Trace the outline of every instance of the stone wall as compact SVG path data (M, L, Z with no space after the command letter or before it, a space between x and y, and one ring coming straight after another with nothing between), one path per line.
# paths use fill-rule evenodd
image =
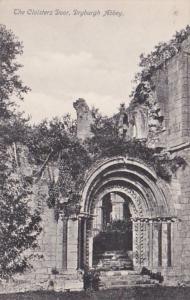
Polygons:
M190 95L189 91L190 87L190 37L182 43L182 50L175 56L168 61L162 68L163 69L157 71L153 78L156 88L156 97L160 107L164 116L164 125L166 130L165 135L166 139L167 147L174 147L181 144L185 142L189 142L190 132Z
M92 115L90 110L85 100L81 98L80 98L74 102L73 105L77 113L77 137L82 140L87 139L85 138L90 138L92 135L91 129L91 125L93 121Z
M183 157L184 157L188 164L184 169L180 169L176 174L173 179L171 184L172 196L177 216L179 220L176 224L174 231L173 238L173 264L175 272L175 277L180 276L184 280L190 280L190 180L189 182L190 174L190 169L189 165L190 161L190 149L188 148L174 153Z
M170 184L170 188L172 195L172 201L174 206L174 210L178 220L173 226L172 239L173 246L172 255L172 267L165 272L168 279L190 281L190 179L190 147L190 95L189 91L190 87L190 37L182 43L182 51L166 63L161 70L157 71L153 78L156 88L156 92L157 100L164 116L165 136L165 148L174 156L181 156L186 160L187 165L184 169L180 168L174 175Z

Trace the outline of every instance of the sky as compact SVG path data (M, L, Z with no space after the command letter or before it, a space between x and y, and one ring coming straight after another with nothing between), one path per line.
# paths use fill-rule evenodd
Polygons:
M122 102L125 102L127 106L130 100L129 96L134 85L133 81L135 74L138 70L139 57L140 53L148 53L161 41L168 41L176 31L185 28L190 22L190 0L120 0L116 1L106 0L74 0L0 0L0 22L13 31L19 40L23 41L24 53L19 59L23 66L19 73L24 83L32 89L25 97L24 102L20 104L20 109L24 111L31 116L31 120L36 123L45 118L50 118L68 113L76 117L72 102L79 98L84 98L90 107L95 105L103 114L110 115L116 112Z

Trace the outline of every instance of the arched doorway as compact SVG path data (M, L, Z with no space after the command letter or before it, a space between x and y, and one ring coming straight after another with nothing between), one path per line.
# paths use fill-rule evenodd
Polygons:
M164 268L170 267L172 263L172 226L171 217L173 214L170 203L170 195L167 189L157 177L153 169L142 162L138 160L122 157L115 157L107 159L96 164L92 170L90 170L86 178L86 182L82 193L81 210L79 221L78 258L78 267L83 269L85 265L92 268L94 256L93 253L95 249L95 237L114 219L124 219L128 216L131 223L132 232L131 233L131 249L125 249L126 245L124 241L124 250L131 251L131 255L134 269L138 269L145 266L151 269L158 270L163 267ZM124 208L125 203L126 211Z

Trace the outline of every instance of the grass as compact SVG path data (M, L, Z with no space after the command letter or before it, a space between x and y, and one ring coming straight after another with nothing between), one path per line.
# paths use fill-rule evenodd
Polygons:
M92 300L151 300L190 300L190 287L163 287L157 286L159 287L135 287L137 288L132 287L117 289L104 290L96 292L67 292L63 293L49 292L42 291L36 292L16 293L10 294L0 294L0 300Z

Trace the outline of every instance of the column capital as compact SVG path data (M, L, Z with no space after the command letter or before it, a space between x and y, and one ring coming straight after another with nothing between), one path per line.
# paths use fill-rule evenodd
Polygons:
M141 222L148 223L152 222L150 223L169 223L173 222L180 221L177 217L163 216L159 216L161 217L133 217L132 216L131 221L136 222L140 221Z
M91 214L86 212L79 212L81 213L76 216L81 219L81 218L86 219L90 219L91 217L91 219L97 216L95 214Z
M73 214L69 216L66 218L69 220L75 221L79 219L79 217L75 214Z

